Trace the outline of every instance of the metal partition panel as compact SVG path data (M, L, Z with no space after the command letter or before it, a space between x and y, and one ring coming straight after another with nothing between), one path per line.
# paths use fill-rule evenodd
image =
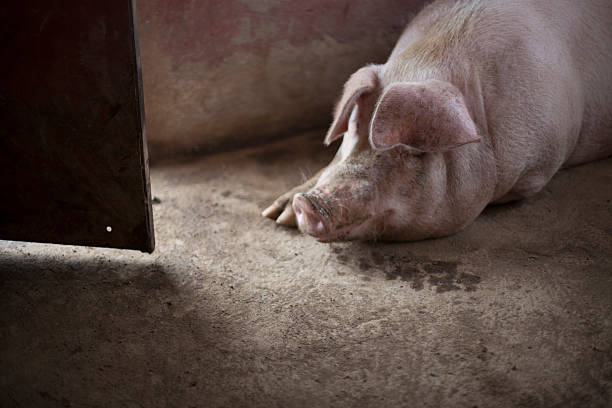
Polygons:
M154 241L139 62L133 2L129 0L29 0L4 2L0 7L0 239L126 248L153 252Z

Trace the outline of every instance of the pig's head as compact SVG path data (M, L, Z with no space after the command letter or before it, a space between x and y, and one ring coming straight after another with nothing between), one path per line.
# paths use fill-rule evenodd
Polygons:
M323 172L314 188L306 193L296 195L293 200L293 207L300 230L322 241L349 240L357 239L412 240L438 235L439 229L444 228L435 207L445 206L446 171L444 155L466 144L480 140L461 93L450 83L434 80L418 82L398 82L382 85L378 66L368 66L357 71L346 83L344 93L336 109L335 117L324 143L329 144L342 136L343 141L334 160Z

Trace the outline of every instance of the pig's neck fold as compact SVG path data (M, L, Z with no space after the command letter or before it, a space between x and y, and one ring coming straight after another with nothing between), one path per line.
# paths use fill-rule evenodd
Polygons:
M427 235L434 236L450 234L462 228L474 220L494 197L496 188L497 174L493 152L488 140L484 142L466 145L452 151L434 155L431 159L428 187L425 191L427 207L420 210L426 225L435 225L434 230L428 230Z

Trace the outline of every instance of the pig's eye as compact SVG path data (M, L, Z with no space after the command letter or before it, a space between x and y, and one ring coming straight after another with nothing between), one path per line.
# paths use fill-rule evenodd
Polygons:
M400 151L400 157L405 160L409 160L422 157L425 153L425 152L410 151L410 150L403 148L402 148L398 146L401 150Z
M415 168L420 166L422 158L423 158L425 154L424 152L414 153L410 153L406 152L406 153L402 155L402 157L404 164L407 168Z

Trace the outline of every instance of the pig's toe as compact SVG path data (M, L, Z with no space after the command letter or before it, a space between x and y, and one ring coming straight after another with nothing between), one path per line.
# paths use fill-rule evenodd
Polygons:
M291 200L293 196L293 191L284 194L277 199L272 205L267 208L262 212L262 216L276 220L278 224L289 227L293 227L297 226L294 212L291 205Z
M262 212L262 216L273 219L277 219L286 208L292 195L288 193L285 193L274 201L274 203L267 208Z
M263 211L261 215L268 218L275 219L280 215L284 208L279 206L274 203Z
M296 216L293 209L291 205L287 205L284 210L276 220L277 223L284 226L290 227L294 227L297 225L296 220Z

